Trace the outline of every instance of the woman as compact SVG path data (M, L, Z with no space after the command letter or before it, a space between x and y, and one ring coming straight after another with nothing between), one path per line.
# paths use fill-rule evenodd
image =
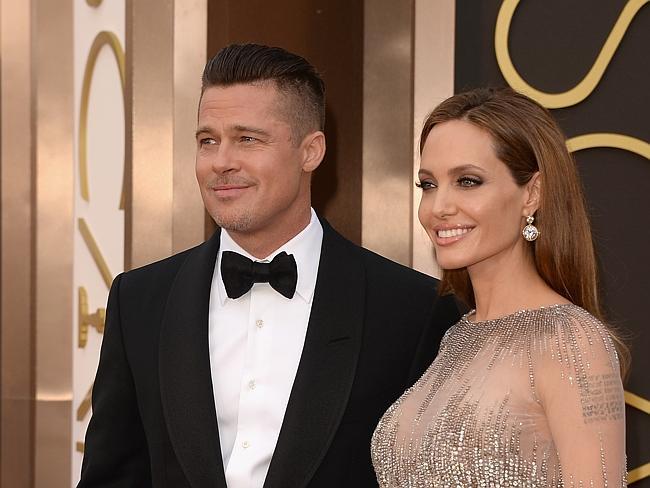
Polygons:
M421 133L419 181L416 185L423 191L418 216L433 243L443 274L443 289L453 291L473 309L446 333L437 358L421 379L386 412L374 434L372 444L373 461L381 487L625 486L624 402L619 363L627 361L627 352L613 332L599 320L595 260L588 219L575 165L566 148L564 136L547 111L528 98L509 89L495 90L479 89L451 97L431 112Z

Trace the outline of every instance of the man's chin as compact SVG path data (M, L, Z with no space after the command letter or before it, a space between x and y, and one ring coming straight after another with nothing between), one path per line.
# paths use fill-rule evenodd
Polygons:
M253 221L250 215L246 214L219 214L213 213L211 215L216 224L221 228L231 232L245 233L251 230L253 226Z

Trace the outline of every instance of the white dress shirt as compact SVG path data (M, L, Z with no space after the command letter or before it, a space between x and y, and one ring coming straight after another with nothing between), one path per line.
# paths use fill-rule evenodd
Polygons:
M278 438L304 344L318 270L323 232L322 227L312 208L310 222L304 230L265 259L256 259L236 244L224 229L221 234L221 241L211 287L209 317L209 349L213 387L223 461L228 488L262 488ZM283 251L293 255L296 261L298 275L296 293L292 299L287 299L266 283L255 283L250 291L236 300L227 297L220 270L222 251L234 251L256 261L269 262L277 254Z

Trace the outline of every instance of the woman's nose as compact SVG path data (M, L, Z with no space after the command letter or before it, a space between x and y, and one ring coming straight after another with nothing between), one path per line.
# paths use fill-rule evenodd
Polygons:
M442 185L435 189L430 203L432 216L438 219L442 219L456 213L457 209L454 197L453 189Z

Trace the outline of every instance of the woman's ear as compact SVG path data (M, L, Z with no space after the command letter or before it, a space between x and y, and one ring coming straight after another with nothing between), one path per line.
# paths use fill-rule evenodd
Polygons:
M524 206L524 216L532 216L538 210L541 200L542 184L540 172L536 172L526 185L526 200Z

